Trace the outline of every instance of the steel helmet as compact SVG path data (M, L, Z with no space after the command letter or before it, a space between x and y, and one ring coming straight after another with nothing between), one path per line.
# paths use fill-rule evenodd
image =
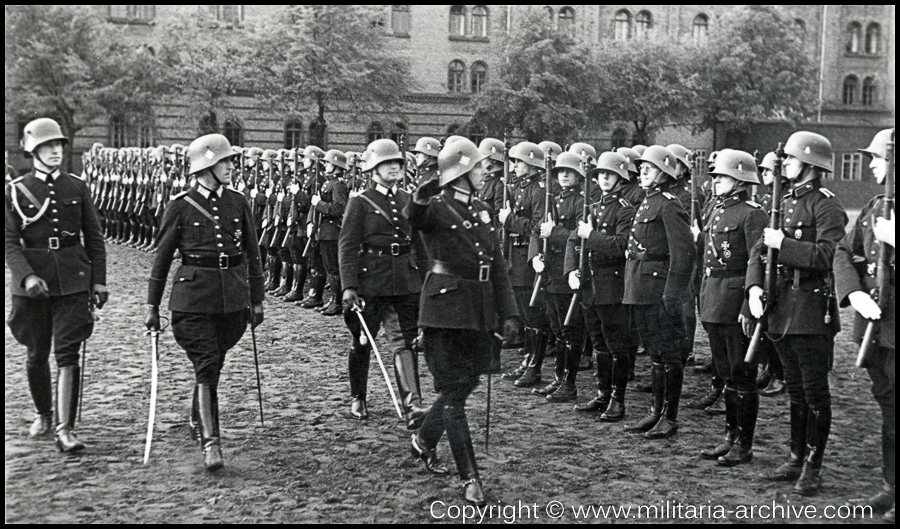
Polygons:
M247 148L246 155L247 157L254 158L254 159L259 158L263 155L264 150L258 147L252 147L248 149Z
M444 147L462 139L466 139L465 137L458 135L451 135L444 140Z
M266 160L270 160L274 161L276 159L277 155L277 151L273 149L265 149L262 154L262 159Z
M41 118L30 122L24 127L23 136L23 148L26 153L31 153L41 144L56 140L67 142L68 140L63 134L59 125L55 120L48 118Z
M828 172L833 172L832 146L830 141L825 137L819 134L807 131L798 131L791 135L785 144L784 151L786 155L792 156L807 164L821 169Z
M627 180L631 180L628 174L629 167L635 166L625 156L617 152L602 152L596 162L596 169L600 171L607 171L612 172Z
M552 161L556 161L559 154L563 152L562 147L558 144L554 142L550 141L543 141L538 144L538 147L543 151L545 156L548 155L550 156Z
M336 167L347 170L347 159L346 155L342 152L336 149L332 149L326 152L323 159L325 163L330 163Z
M758 175L757 165L752 155L743 151L731 149L723 149L718 155L713 169L709 174L716 175L722 175L731 177L738 181L753 184L763 184Z
M190 162L189 174L195 174L205 169L212 167L222 160L229 159L234 156L230 143L226 137L220 134L209 134L196 139L192 142L188 148L188 155Z
M94 142L96 143L93 143L91 148L90 151L95 154L101 151L105 148L103 144L99 142Z
M521 142L512 147L509 151L509 155L510 159L520 160L528 165L542 169L545 169L545 152L536 144L529 142Z
M580 177L585 178L585 170L581 162L587 161L579 154L571 151L562 153L558 157L556 163L553 169L554 175L558 170L565 169L570 169L575 171Z
M358 165L358 161L359 161L361 157L361 153L354 151L348 151L345 153L347 160L348 168L352 167L354 168Z
M679 144L671 144L666 147L675 157L679 161L683 163L687 169L691 169L691 161L692 151Z
M775 167L775 161L777 158L776 152L768 152L763 158L762 162L758 166L759 169L766 169L774 171Z
M631 149L638 153L639 157L640 155L641 157L647 148L647 146L640 144L639 144L632 146Z
M412 150L412 152L425 154L429 156L437 157L440 149L440 143L437 139L430 137L422 137L417 140L415 147Z
M373 170L382 163L389 161L396 161L402 165L404 158L397 144L392 140L385 138L372 141L367 147L363 155L364 163L362 170L367 171Z
M407 167L407 170L411 171L415 171L416 168L415 153L406 150L405 155L405 159Z
M627 170L636 174L639 173L635 162L640 156L637 152L630 148L626 147L619 147L615 152L625 157L628 162ZM628 175L629 178L632 175Z
M596 159L597 155L595 148L589 144L582 142L576 142L569 147L568 152L576 154L585 159L589 158L592 160Z
M501 162L504 162L504 144L501 140L494 138L486 138L479 144L479 151L483 154L487 155L489 159Z
M315 161L324 159L325 153L321 148L314 145L311 145L306 147L303 154L305 158L309 158Z
M641 163L650 163L657 167L664 173L672 177L676 176L676 165L677 161L674 155L666 148L658 145L654 145L647 148L641 156L636 162Z
M276 151L277 153L277 157L280 161L281 160L287 159L288 153L289 155L289 150L287 149L281 148Z
M178 143L175 143L170 146L170 150L176 154L180 154L184 152L185 148L182 144Z
M714 164L717 156L718 156L719 152L715 150L711 152L710 153L706 163L711 164L709 165Z
M243 147L239 146L232 146L232 150L235 155L239 155L243 154L244 150Z
M461 138L452 142L448 142L440 152L438 156L438 167L440 175L439 185L443 187L469 172L478 165L480 161L488 157L488 156L480 152L473 142L465 138Z
M892 140L892 135L893 129L884 129L876 134L867 148L863 149L859 149L860 152L883 158L887 158L887 143Z

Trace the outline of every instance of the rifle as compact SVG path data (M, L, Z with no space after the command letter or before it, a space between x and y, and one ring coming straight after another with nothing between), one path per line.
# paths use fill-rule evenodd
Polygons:
M409 189L409 182L407 170L406 143L405 134L401 134L399 138L399 146L400 152L402 159L402 187L405 191Z
M544 210L546 220L552 220L552 216L550 211L551 201L551 184L552 160L549 151L545 158L545 193ZM543 276L543 272L536 274L532 295L529 302L529 307L535 307L540 289ZM546 238L543 240L542 253L546 266L547 257L549 248L549 239Z
M758 204L759 198L759 184L754 184L752 187L751 197L751 201ZM759 164L758 156L760 151L754 149L753 155L754 161Z
M700 216L701 212L700 211L698 191L699 170L690 171L690 187L691 203L690 218L691 226L697 225L699 228Z
M313 206L313 216L312 231L307 241L302 257L306 258L312 245L312 241L316 238L319 227L321 216ZM318 159L314 158L313 162L314 166L314 175L313 194L320 192L319 183L319 166Z
M877 263L876 282L876 287L871 293L872 297L876 300L882 311L882 318L887 313L887 309L893 305L891 281L891 262L893 250L891 246L885 243L880 243ZM890 141L886 145L886 155L888 166L884 182L885 189L883 202L882 217L889 221L893 213L895 193L894 189L895 151L894 131L892 129ZM856 367L865 367L869 354L878 341L877 336L880 320L869 320L867 325L856 362Z
M505 132L503 143L504 147L503 156L503 186L502 207L506 208L509 201L509 167L510 163L509 152L509 142L507 134ZM509 235L507 230L503 227L501 227L501 239L502 241L501 248L504 254L509 258Z
M777 302L777 268L778 250L769 246L767 250L767 257L763 299L764 307L764 312L754 330L745 358L745 363L755 363L763 333L768 327L768 316ZM776 230L781 228L781 196L782 192L781 185L783 159L785 155L783 143L779 143L776 151L776 158L774 162L774 178L772 196L772 204L769 227Z
M298 211L296 204L296 194L292 192L288 186L288 191L291 196L291 200L287 218L286 221L286 233L281 246L284 248L289 248L293 245L296 229L295 224ZM294 169L291 175L292 180L296 180L296 170ZM287 173L285 172L283 179L286 179Z
M582 214L582 222L586 223L589 222L590 208L591 186L592 182L588 172L587 162L582 160L582 167L585 173L584 196L584 202ZM579 272L582 283L582 288L590 273L588 268L589 262L586 256L587 252L587 239L581 239L579 254ZM581 291L579 288L573 295L565 318L564 325L568 326L572 324L577 305L580 301L581 297Z

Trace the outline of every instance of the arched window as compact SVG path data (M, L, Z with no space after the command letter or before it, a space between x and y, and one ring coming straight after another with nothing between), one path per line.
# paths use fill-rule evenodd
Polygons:
M153 139L152 126L147 124L143 124L138 127L138 145L143 148L150 147L154 145Z
M622 128L618 128L613 131L611 141L611 149L617 149L626 146L627 138L627 132Z
M570 38L574 38L575 22L575 11L570 7L564 7L559 11L558 28L559 32L563 35Z
M303 123L298 119L290 119L285 122L284 131L284 148L291 149L302 147L303 137Z
M703 14L698 14L694 19L692 25L692 39L694 44L698 46L706 46L708 39L708 31L709 19L707 15Z
M482 92L486 82L487 70L487 65L480 61L473 64L471 70L471 85L472 93L478 94Z
M391 27L393 35L409 35L410 29L410 5L392 5L391 18Z
M111 117L109 126L110 132L110 143L113 148L120 148L128 146L124 120L119 116Z
M462 93L464 84L463 83L465 70L465 66L463 62L459 60L453 60L448 67L448 91L452 93Z
M384 138L384 131L383 127L380 122L371 122L367 129L367 143L370 143L376 140Z
M130 118L127 116L117 115L110 118L109 125L109 136L111 145L115 148L130 147L147 147L153 145L153 126L144 118Z
M617 12L615 16L615 41L625 41L631 38L631 15L628 11L623 9Z
M853 105L856 101L856 96L858 85L858 81L857 77L850 75L845 78L843 85L842 102L846 105Z
M408 128L406 124L401 122L395 123L390 135L390 139L399 145L400 141L400 137L403 136L408 140L409 137L408 132Z
M863 106L873 106L875 102L877 93L877 86L874 77L866 77L863 82L861 97L861 102Z
M202 118L199 123L199 134L202 135L218 133L218 127L217 116L211 112Z
M475 37L482 37L486 38L488 35L488 11L486 7L482 6L477 6L472 9L471 28L471 35Z
M455 35L464 36L466 29L466 12L464 6L452 6L450 9L450 23L449 30L451 35Z
M867 26L866 31L865 50L866 54L875 55L879 54L880 38L881 31L880 30L880 25L876 23L872 23Z
M243 146L243 127L237 120L229 119L225 121L223 134L233 146Z
M648 38L652 24L652 16L650 12L646 11L640 11L636 18L636 27L635 38L638 40L643 40Z
M848 27L848 39L846 49L847 53L860 53L860 43L862 35L862 27L860 23L856 22L851 22Z

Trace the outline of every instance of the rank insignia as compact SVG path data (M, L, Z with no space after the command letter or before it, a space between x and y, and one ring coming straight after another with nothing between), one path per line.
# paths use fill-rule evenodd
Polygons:
M731 257L732 253L730 249L730 245L728 241L724 241L721 243L721 247L723 251L723 256L727 259Z
M802 230L798 228L795 232L794 235L796 239L801 239L803 234Z
M877 266L878 266L876 262L872 262L867 264L867 274L872 277L875 277L877 273Z

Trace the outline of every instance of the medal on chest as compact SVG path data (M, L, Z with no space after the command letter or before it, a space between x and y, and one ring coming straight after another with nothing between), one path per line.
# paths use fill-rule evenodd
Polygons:
M721 247L723 252L723 257L727 259L731 258L732 254L731 250L730 249L730 244L728 241L724 241L721 243Z

